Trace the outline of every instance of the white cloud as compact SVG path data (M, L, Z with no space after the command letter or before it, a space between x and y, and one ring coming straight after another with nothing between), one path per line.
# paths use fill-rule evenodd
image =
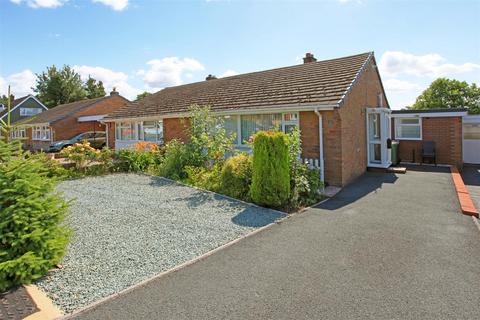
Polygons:
M26 3L29 7L34 8L54 8L59 7L65 4L68 0L9 0L13 3L18 4Z
M129 0L91 0L95 3L101 3L112 8L113 10L117 11L121 11L125 9L128 5Z
M149 69L147 70L139 70L137 73L150 88L161 88L183 84L182 77L185 72L192 72L205 70L204 66L197 60L190 58L167 57L162 59L156 59L148 61Z
M4 78L0 76L0 94L7 94L8 90L8 85L12 86L11 87L11 93L17 97L18 97L33 93L32 87L34 87L36 83L36 76L31 70L27 69L18 73L12 74Z
M436 77L454 73L465 73L480 70L480 64L471 63L457 64L446 63L446 59L437 53L433 53L424 55L414 55L409 53L398 51L387 51L381 57L379 65L380 71L387 76L395 76L403 74L407 75Z
M88 75L95 79L103 82L107 94L115 87L118 92L123 96L129 99L134 99L138 93L144 92L142 90L134 87L128 83L128 75L122 72L113 71L113 70L101 67L95 66L91 66L84 65L80 66L73 66L73 68L81 77L84 81L88 79Z
M222 74L220 76L219 74L219 78L227 77L232 76L240 74L239 73L233 70L229 69L227 70Z
M401 92L412 91L416 91L421 89L422 87L416 83L411 82L397 79L388 79L384 81L383 82L384 86L386 90L391 91Z

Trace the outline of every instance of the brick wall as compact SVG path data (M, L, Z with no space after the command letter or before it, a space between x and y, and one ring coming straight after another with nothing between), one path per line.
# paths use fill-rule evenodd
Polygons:
M113 122L109 122L107 123L106 124L106 128L108 139L108 144L107 144L110 149L114 149L115 147L115 123Z
M422 141L404 140L400 140L399 149L399 156L402 161L419 163L423 160L421 158L422 144L423 141L432 141L436 142L437 163L455 165L459 167L463 164L462 157L462 117L424 117L422 120Z
M341 130L341 185L345 185L351 182L360 176L366 171L367 165L367 149L366 126L366 109L371 108L378 107L378 94L383 93L379 75L372 62L367 66L347 97L344 103L338 110L340 118ZM384 106L386 106L386 102L384 98Z
M166 143L173 139L178 139L186 143L188 135L189 119L187 118L167 118L163 119L164 141Z
M105 131L105 125L97 121L78 122L76 118L71 117L57 122L52 125L53 137L55 141L69 139L76 135L84 132L93 131Z

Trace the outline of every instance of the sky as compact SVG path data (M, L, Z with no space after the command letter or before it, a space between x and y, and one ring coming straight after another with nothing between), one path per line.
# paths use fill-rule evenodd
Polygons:
M480 84L480 1L448 1L440 0L424 1L335 0L313 1L238 1L208 0L186 1L128 0L0 0L0 94L5 94L9 84L16 97L32 92L36 76L50 66L71 65L85 80L89 75L103 81L108 92L114 87L123 95L131 99L143 91L154 92L166 87L204 80L209 73L220 77L299 64L306 52L311 52L320 60L374 51L391 109L399 109L413 103L418 95L437 77L447 77Z

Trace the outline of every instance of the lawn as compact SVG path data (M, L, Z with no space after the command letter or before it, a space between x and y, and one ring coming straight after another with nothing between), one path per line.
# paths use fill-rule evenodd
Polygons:
M36 284L65 312L70 312L87 305L103 297L110 295L198 256L281 218L284 214L278 211L262 208L213 193L192 188L163 178L140 174L113 174L108 176L92 177L62 182L57 188L67 199L73 199L67 223L75 231L68 248L68 252L62 262L62 268L51 272Z

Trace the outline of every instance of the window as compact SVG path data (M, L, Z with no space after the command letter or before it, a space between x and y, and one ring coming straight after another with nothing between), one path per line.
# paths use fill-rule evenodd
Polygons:
M144 141L157 142L163 142L163 122L161 121L144 121L143 124L143 139Z
M223 120L224 120L224 126L227 136L230 136L235 135L235 137L238 137L237 130L238 132L238 116L232 116L228 115L230 116L225 116Z
M465 140L480 140L480 124L468 124L464 123L463 126L463 136Z
M281 129L282 121L282 114L259 114L257 115L249 115L241 116L241 141L243 145L248 141L252 135L259 131L263 131L275 129Z
M39 140L46 141L50 141L51 136L51 132L49 127L47 126L34 126L32 129L32 140Z
M26 138L26 132L25 128L20 128L16 127L12 129L11 134L11 138L14 139L22 139Z
M42 108L20 108L20 115L23 116L33 116L38 114L42 112Z
M135 127L134 123L125 122L121 122L116 124L116 139L126 141L131 140L136 140Z
M395 136L397 139L410 140L421 140L422 137L421 132L421 118L395 118Z
M148 141L152 142L163 143L163 121L158 121L131 122L121 122L116 124L116 139L123 141Z

